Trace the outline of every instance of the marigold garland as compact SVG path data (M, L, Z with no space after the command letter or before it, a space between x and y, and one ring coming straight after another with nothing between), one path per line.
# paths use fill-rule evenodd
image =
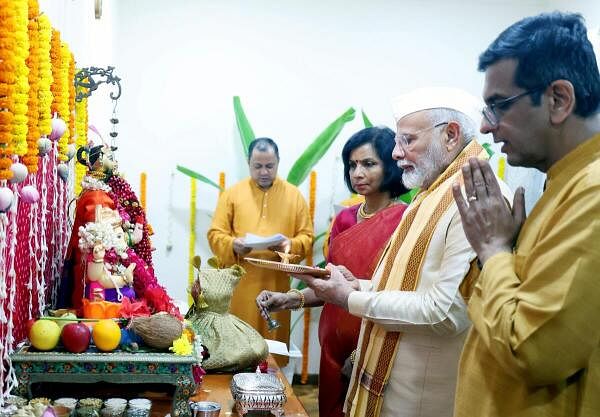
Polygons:
M302 359L301 378L301 383L304 384L307 382L308 376L309 349L310 333L311 309L304 309L304 322L303 345L303 350L304 354ZM310 175L309 196L309 214L311 222L314 226L315 209L316 203L316 183L317 177L315 171L311 171ZM310 247L306 257L306 261L307 265L313 265L313 252L312 247Z
M73 53L70 52L70 57L67 82L68 84L69 98L68 102L69 114L69 118L68 123L70 136L69 139L69 144L73 144L76 143L75 132L75 88L74 82L75 74L75 61Z
M56 83L60 83L60 95L58 99L54 98L57 104L57 110L58 116L68 125L70 121L71 113L69 105L69 72L71 57L71 53L66 43L61 42L60 49L60 60L59 79L54 81ZM67 154L70 141L70 130L68 127L62 136L58 141L58 157L59 161L64 162L68 160Z
M26 62L29 54L28 19L28 0L13 0L11 3L15 11L15 26L14 37L15 41L14 60L15 88L13 97L14 103L12 134L13 147L15 155L24 156L27 152L27 139L28 121L27 117L29 94L29 69Z
M38 18L39 30L39 83L38 95L39 117L39 121L38 126L41 136L46 136L50 134L51 130L51 107L53 100L53 95L51 89L53 83L53 79L50 54L51 46L52 28L49 20L47 16L43 14Z
M505 172L506 162L505 158L501 156L498 160L498 171L497 169L498 176L500 179L505 180Z
M147 214L146 197L147 190L146 186L147 180L147 175L144 171L140 175L140 203L146 212Z
M191 178L190 191L190 216L189 225L190 229L189 246L189 254L188 277L188 287L191 288L194 281L194 266L193 259L195 255L196 229L196 207L197 191L196 180L193 178ZM188 291L188 305L191 306L194 300Z
M29 68L29 92L28 111L27 154L22 158L23 162L27 167L29 173L36 173L38 169L38 156L37 141L40 136L38 124L39 122L39 104L38 100L39 88L39 27L37 18L39 13L37 1L30 0L29 5L29 22L28 26L29 34L29 55L27 61L27 65Z
M28 0L28 17L30 20L38 18L40 13L39 10L39 5L37 0Z
M225 189L225 181L226 177L225 176L225 172L220 172L219 175L219 186L220 188L219 195L222 194Z
M52 27L51 31L50 50L51 69L53 80L51 87L51 91L53 95L53 98L51 106L51 115L53 116L59 112L59 103L62 97L62 84L60 81L61 77L60 74L61 66L60 62L61 58L61 47L60 32Z
M14 119L14 95L16 87L16 78L14 73L16 66L16 58L15 54L16 44L15 33L17 29L17 14L12 0L0 0L0 110L0 144L0 180L6 180L12 178L12 172L9 168L12 162L11 156L13 152L12 139L12 135Z
M75 128L76 148L78 149L87 145L88 119L88 105L87 98L83 98L80 102L75 102ZM82 189L81 183L86 172L86 166L81 164L77 163L75 165L75 178L74 182L75 186L75 195L79 195Z

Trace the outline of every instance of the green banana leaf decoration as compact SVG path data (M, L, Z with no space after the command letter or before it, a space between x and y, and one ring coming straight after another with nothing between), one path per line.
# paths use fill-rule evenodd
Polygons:
M219 190L221 190L221 187L217 184L208 178L199 173L187 168L180 165L177 165L177 170L184 174L210 185L218 189Z
M489 157L492 157L494 153L494 151L492 149L490 144L488 143L482 143L482 147L485 149L488 154Z
M246 159L248 158L248 148L250 143L255 139L255 135L249 122L244 112L239 96L233 96L233 103L236 122L242 143Z
M398 199L407 204L410 204L412 201L414 197L420 190L419 188L415 188L415 189L410 190L406 193L398 197Z
M372 123L367 116L364 111L365 110L361 110L363 123L364 123L365 128L373 127L373 125Z
M298 186L306 179L312 169L326 152L342 130L346 123L354 120L355 114L355 110L351 107L327 127L308 147L304 152L296 161L288 174L287 181L292 184Z

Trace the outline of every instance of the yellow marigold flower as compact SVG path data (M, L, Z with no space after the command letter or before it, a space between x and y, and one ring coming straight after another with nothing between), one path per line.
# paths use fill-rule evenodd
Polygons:
M193 347L191 343L190 343L185 335L183 335L174 341L172 346L168 349L177 355L191 355L193 351Z

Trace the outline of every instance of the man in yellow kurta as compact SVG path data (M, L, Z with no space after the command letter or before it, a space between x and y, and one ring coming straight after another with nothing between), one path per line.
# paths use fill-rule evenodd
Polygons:
M582 18L578 15L555 12L524 19L505 30L480 57L479 67L485 74L484 98L487 104L481 130L492 133L496 142L500 142L510 164L536 168L548 174L545 191L526 220L522 188L516 192L512 213L503 200L489 165L482 161L471 160L463 169L467 199L463 198L457 183L454 194L463 222L464 230L483 267L467 308L473 324L461 357L454 417L535 417L600 417L600 211L600 76L596 60Z
M285 251L288 247L290 253L299 256L297 260L304 258L312 244L313 230L306 201L296 187L277 177L279 158L278 148L275 142L268 138L258 138L249 145L249 162L250 177L241 181L221 194L207 237L212 251L224 265L240 264L247 272L243 277L234 292L231 305L231 312L252 326L266 338L289 342L290 311L274 313L272 317L280 322L281 326L273 332L268 331L267 323L262 319L254 301L257 295L264 289L281 292L290 290L289 277L286 273L260 268L243 261L245 256L276 261L281 260L272 250ZM248 233L266 237L279 233L287 237L283 242L267 250L255 250L245 245L244 236Z

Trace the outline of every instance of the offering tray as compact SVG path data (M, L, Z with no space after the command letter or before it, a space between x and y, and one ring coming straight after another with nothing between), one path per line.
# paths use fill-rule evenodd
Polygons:
M254 265L259 267L288 273L293 275L296 274L304 274L324 278L329 276L331 273L327 270L322 268L286 263L246 257L245 260Z

